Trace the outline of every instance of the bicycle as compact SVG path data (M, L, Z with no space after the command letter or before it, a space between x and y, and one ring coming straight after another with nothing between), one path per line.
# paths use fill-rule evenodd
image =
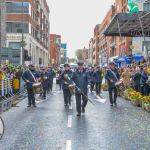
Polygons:
M4 122L1 116L0 119L0 139L2 139L4 133L5 125L4 127Z

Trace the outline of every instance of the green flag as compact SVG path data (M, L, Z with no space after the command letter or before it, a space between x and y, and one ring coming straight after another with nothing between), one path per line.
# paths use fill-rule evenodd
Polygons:
M128 0L128 5L129 9L128 13L130 14L137 13L139 10L138 4L134 1L136 0Z

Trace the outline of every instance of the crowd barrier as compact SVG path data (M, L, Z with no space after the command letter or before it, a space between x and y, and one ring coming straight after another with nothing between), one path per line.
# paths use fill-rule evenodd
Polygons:
M19 79L17 78L6 78L2 80L0 80L0 113L2 113L11 108L15 102L16 101L23 96L24 96L25 89L24 85L24 81L20 78Z

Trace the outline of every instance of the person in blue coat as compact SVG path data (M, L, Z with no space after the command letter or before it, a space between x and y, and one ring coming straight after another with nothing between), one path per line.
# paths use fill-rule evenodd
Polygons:
M48 77L48 86L47 91L48 93L52 91L53 87L53 80L55 76L55 73L51 66L49 67L48 68L48 73L47 71Z
M150 91L150 87L147 83L148 77L147 68L145 67L142 72L141 75L141 84L140 82L141 86L142 88L143 86L143 90L141 91L142 93L142 95L147 96L149 95Z
M34 82L35 84L37 77L38 79L38 75L36 71L35 70L35 66L32 64L30 64L29 67L29 69L24 72L22 76L23 80L25 81L27 90L28 98L28 107L31 107L32 104L35 108L36 107L35 98L34 90L32 85L33 85Z
M42 67L44 68L41 68L40 75L40 77L42 85L43 91L42 90L42 95L43 99L46 99L46 94L48 87L48 74L46 68Z
M62 86L64 98L64 106L68 106L68 104L71 105L71 94L69 90L69 87L68 87L71 83L72 85L72 79L71 81L72 73L73 72L71 72L69 64L66 63L64 66L64 70L60 76L60 78L62 82Z
M107 81L108 85L109 97L111 106L113 106L113 103L116 107L117 105L116 101L117 99L117 89L115 85L115 84L120 78L119 72L118 71L115 67L115 63L113 62L112 61L109 65L110 67L107 71L105 77ZM113 93L114 91L114 95L113 97Z
M99 97L101 92L101 87L103 76L103 74L99 66L98 66L94 72L94 81L96 88L96 93Z
M90 83L89 74L84 68L84 63L83 61L79 61L78 64L78 68L73 74L72 79L77 87L75 96L76 98L76 102L77 116L81 116L81 112L84 113L85 113L85 108L87 104L88 100L86 96L87 96L88 88L88 84Z

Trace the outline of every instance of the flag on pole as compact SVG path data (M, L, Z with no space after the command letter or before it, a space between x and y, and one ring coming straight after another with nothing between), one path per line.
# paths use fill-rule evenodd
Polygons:
M128 7L129 9L128 14L131 14L136 13L140 10L139 9L138 5L135 0L128 0Z

